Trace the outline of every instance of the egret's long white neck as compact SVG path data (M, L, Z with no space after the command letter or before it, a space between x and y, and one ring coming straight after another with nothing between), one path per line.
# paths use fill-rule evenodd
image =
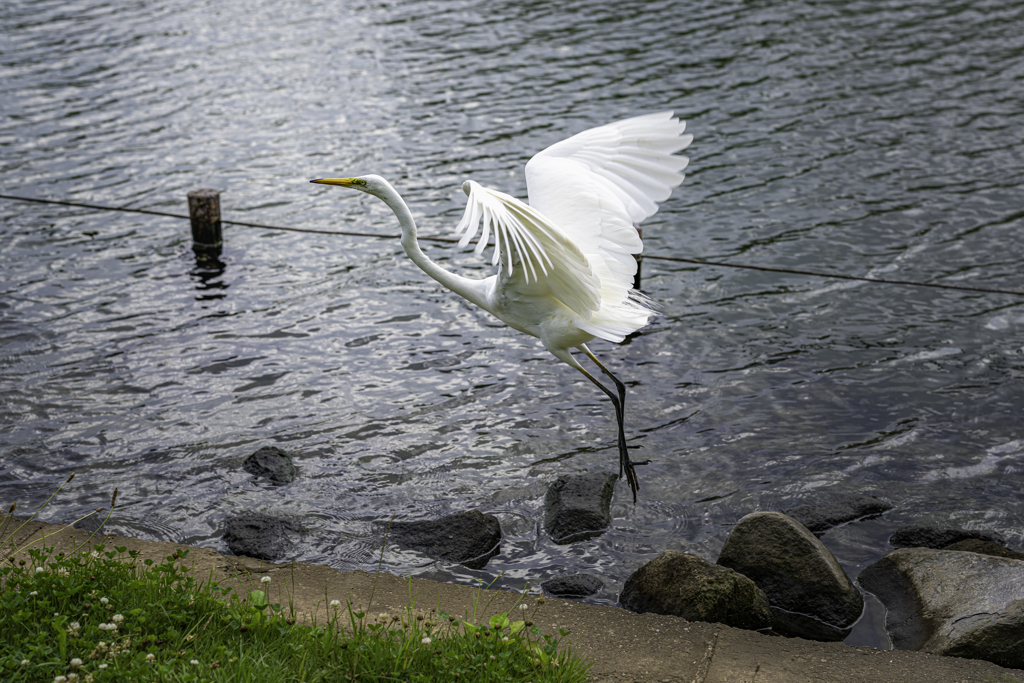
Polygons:
M453 273L433 262L422 250L417 240L417 228L410 209L396 190L385 180L386 190L377 196L394 211L402 230L401 243L409 258L422 270L432 278L447 288L479 306L489 310L486 300L485 290L480 281L463 277Z

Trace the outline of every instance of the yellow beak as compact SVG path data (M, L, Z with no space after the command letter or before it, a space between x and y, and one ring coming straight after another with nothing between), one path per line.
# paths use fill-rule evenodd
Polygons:
M345 187L351 187L353 183L354 178L322 178L320 179L314 179L309 182L313 183L340 186Z

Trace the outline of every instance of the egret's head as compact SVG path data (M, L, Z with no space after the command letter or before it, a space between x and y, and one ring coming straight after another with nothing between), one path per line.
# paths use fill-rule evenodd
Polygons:
M311 180L310 182L320 184L341 186L361 191L376 196L381 197L390 187L388 183L382 177L375 175L368 175L364 176L347 178L324 178Z

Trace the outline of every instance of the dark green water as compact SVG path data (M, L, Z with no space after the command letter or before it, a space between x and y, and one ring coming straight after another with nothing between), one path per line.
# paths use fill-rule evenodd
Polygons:
M343 568L374 568L387 520L479 509L503 520L502 552L480 572L426 563L420 555L387 550L388 569L449 580L497 576L514 587L576 570L599 574L609 583L596 602L612 603L628 574L666 548L689 550L714 561L734 521L754 510L783 510L846 492L884 496L899 506L881 518L836 529L822 538L852 576L887 552L886 538L900 524L927 523L997 530L1015 547L1024 546L1024 298L850 282L646 261L644 288L665 314L628 344L592 346L629 385L628 430L642 467L640 502L634 507L620 484L611 531L591 543L555 547L538 527L545 487L559 475L611 469L616 463L611 406L582 378L527 339L443 290L408 262L395 239L357 239L227 227L222 269L200 267L192 254L186 221L1 201L0 217L0 505L38 506L72 470L77 479L42 517L68 521L122 492L113 531L222 549L224 517L250 508L293 517L307 528L295 557ZM922 281L1024 290L1024 2L870 2L538 3L452 2L6 2L0 10L0 163L3 193L183 212L188 189L218 187L227 219L398 235L394 217L377 201L307 184L312 177L376 172L389 178L411 203L423 233L449 236L462 211L465 178L525 197L521 167L535 151L585 128L632 115L674 108L695 136L687 181L643 229L647 253ZM239 464L255 448L275 443L296 453L301 481L279 489L254 485ZM488 270L470 254L439 244L427 253L462 272ZM884 645L876 611L868 615L848 642Z

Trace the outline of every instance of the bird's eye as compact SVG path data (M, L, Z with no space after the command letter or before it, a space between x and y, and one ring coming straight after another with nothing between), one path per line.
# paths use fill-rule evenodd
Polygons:
M367 185L367 181L361 178L354 178L350 181L352 185L361 186L365 186Z

